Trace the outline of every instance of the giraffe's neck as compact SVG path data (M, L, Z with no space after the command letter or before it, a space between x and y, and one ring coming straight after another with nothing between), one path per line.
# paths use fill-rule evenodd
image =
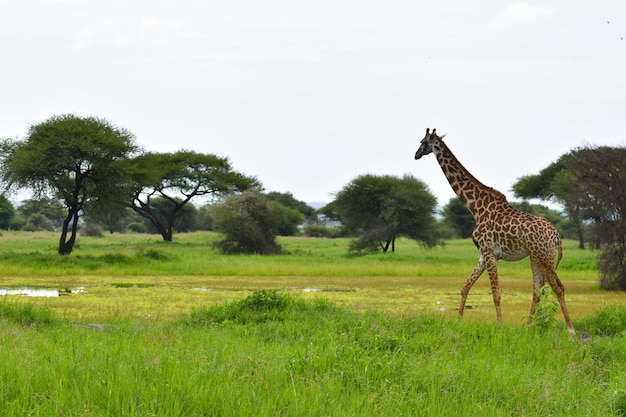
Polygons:
M506 197L498 191L485 185L475 178L458 160L443 141L439 140L438 145L435 150L436 157L442 170L451 186L459 198L468 208L476 219L480 213L491 203L495 201L506 201Z

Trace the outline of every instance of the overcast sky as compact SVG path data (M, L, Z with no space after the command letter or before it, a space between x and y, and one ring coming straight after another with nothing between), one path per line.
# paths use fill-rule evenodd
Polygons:
M333 200L333 195L354 178L365 173L400 176L408 172L425 182L443 205L454 195L432 155L415 162L414 154L427 126L447 135L446 144L477 178L511 197L510 187L520 176L534 174L573 148L584 144L626 145L626 5L623 0L502 1L498 0L444 1L388 0L197 1L122 0L0 0L0 137L24 137L29 126L61 113L102 117L133 132L144 149L159 152L187 149L229 157L236 170L258 177L268 191L291 192L297 199L309 202Z

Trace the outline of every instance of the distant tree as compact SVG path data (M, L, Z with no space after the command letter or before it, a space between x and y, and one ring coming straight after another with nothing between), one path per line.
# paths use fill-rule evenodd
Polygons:
M453 197L449 201L447 205L443 207L441 213L444 223L450 228L455 231L456 235L464 239L471 237L473 231L476 223L474 217L461 200L457 197Z
M626 148L620 148L600 146L578 148L560 157L558 161L540 171L538 175L523 177L514 185L513 189L516 195L524 198L533 197L556 200L562 204L576 227L581 249L584 247L586 229L598 247L602 248L599 265L601 276L600 285L605 288L626 290Z
M395 249L395 241L398 236L405 236L420 241L430 247L438 242L436 223L434 216L436 200L425 184L409 175L399 178L391 176L377 176L368 174L358 177L345 186L336 196L331 208L347 229L358 237L350 246L351 250L360 251L365 250L386 252L391 248L392 253Z
M172 241L174 224L180 211L192 198L201 197L219 198L240 191L259 186L259 182L255 178L246 176L233 170L228 159L211 154L204 154L184 150L174 153L146 153L132 160L131 193L132 209L152 223L165 241ZM153 203L154 198L162 198L170 201L172 208L166 216L154 208Z
M3 195L0 194L0 228L5 230L9 229L12 221L15 214L15 209L11 202Z
M53 198L48 198L45 197L37 199L28 199L23 201L18 210L25 219L35 214L41 214L51 221L53 228L62 228L66 210L60 200Z
M107 204L98 204L93 207L89 206L86 211L85 218L86 221L93 224L97 224L110 233L120 232L124 232L134 216L134 211L128 207L128 203L122 199L115 201L111 201Z
M298 200L293 197L292 193L269 192L265 194L272 201L279 203L284 206L290 208L299 212L308 220L310 218L315 216L315 209L304 202Z
M568 161L568 166L577 184L576 202L581 208L581 215L584 220L592 221L591 228L594 238L602 244L602 253L600 257L599 267L601 276L600 284L602 288L626 290L626 148L620 148L600 146L580 148Z
M54 226L50 220L42 214L33 214L29 217L27 222L21 230L34 232L35 231L54 231Z
M512 187L514 194L517 198L528 199L536 198L542 200L555 202L563 206L569 220L568 229L572 229L578 239L580 248L584 250L585 244L585 226L582 213L585 209L578 199L580 188L580 184L576 181L570 168L570 163L581 150L577 149L563 155L555 162L540 171L539 174L523 176L516 181Z
M224 238L216 243L216 247L226 253L255 253L265 255L278 254L281 250L280 246L276 241L278 222L275 207L266 196L255 190L251 190L239 194L230 196L222 202L215 204L211 207L215 230L223 234Z
M281 204L274 201L275 202L271 202L278 222L277 227L278 234L282 236L293 236L298 234L299 228L305 221L305 216L299 211Z
M180 203L180 198L169 199L161 198L155 198L151 200L151 209L153 214L160 222L164 224L168 222L172 219L172 227L174 231L185 233L195 230L197 210L192 204L188 204L178 207ZM146 220L145 222L146 226L145 230L149 233L159 233L158 229L155 227L154 222Z
M106 120L90 117L84 118L69 114L53 117L41 123L31 126L26 139L22 141L7 139L0 144L0 178L7 188L30 188L37 197L52 197L61 201L66 209L66 214L62 224L58 250L59 254L66 255L72 252L77 235L79 218L87 202L112 196L122 182L125 175L122 162L131 156L137 149L134 136L127 130L115 126Z
M213 222L213 218L211 212L211 206L209 203L198 208L197 212L196 221L196 230L202 230L211 231L214 229Z

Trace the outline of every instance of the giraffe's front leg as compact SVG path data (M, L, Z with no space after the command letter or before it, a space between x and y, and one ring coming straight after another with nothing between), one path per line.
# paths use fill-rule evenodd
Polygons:
M461 301L459 309L459 315L462 316L464 312L467 297L471 288L483 272L485 269L485 265L484 258L482 255L472 273L463 286L461 290Z

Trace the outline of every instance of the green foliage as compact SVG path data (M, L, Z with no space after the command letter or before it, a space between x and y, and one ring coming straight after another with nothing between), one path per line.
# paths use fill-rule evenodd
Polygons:
M459 237L464 239L471 237L473 231L475 226L475 219L469 210L458 197L452 197L449 201L447 205L443 207L441 214L443 217L443 222L455 231L455 237Z
M51 197L64 203L66 214L62 225L58 253L62 255L70 254L73 249L78 228L78 219L89 200L106 200L117 193L127 174L123 162L138 149L134 142L135 138L129 131L115 126L106 120L91 117L85 118L70 114L51 117L46 121L30 127L26 141L5 140L0 145L0 179L10 188L28 188L34 191L36 195Z
M52 222L47 217L42 214L32 214L28 219L27 223L23 226L22 230L31 232L38 231L54 231L54 226Z
M19 206L18 211L24 218L29 218L36 213L44 216L52 222L53 229L59 228L63 225L63 221L65 217L65 210L59 199L49 198L41 198L37 199L28 199L21 202L23 203Z
M340 191L332 204L332 208L346 228L358 237L351 246L351 250L377 250L382 249L384 253L391 247L393 252L396 238L403 235L419 241L429 246L435 245L438 241L435 224L434 213L437 200L429 191L424 183L408 175L403 177L364 175L353 180Z
M0 318L11 322L21 326L38 327L51 325L59 320L54 318L50 310L48 309L36 308L33 304L27 303L22 304L14 303L10 303L6 301L0 301Z
M536 328L543 330L554 327L557 322L556 317L559 310L559 303L556 301L557 297L550 286L546 284L537 290L537 296L540 298L535 311L531 318L530 326Z
M146 227L143 222L130 222L127 227L128 231L138 233L146 233Z
M606 244L603 249L599 259L598 266L600 273L600 286L605 289L626 291L626 241L624 240Z
M201 324L205 325L218 324L229 322L240 324L255 323L259 323L269 321L282 321L295 310L306 310L317 309L328 304L318 303L312 306L300 300L296 300L287 294L281 293L275 290L261 290L254 292L250 295L242 300L223 305L219 305L201 309L193 310L188 320L188 324Z
M210 198L217 198L224 197L232 193L242 191L259 185L258 179L234 171L228 159L212 154L203 154L186 150L182 150L174 153L145 153L135 158L131 163L132 169L130 177L132 184L132 208L140 215L150 221L161 235L165 241L171 241L173 232L179 218L178 214L192 199L201 197ZM168 200L173 205L165 212L154 205L158 198ZM187 231L190 226L185 224Z
M279 254L281 247L276 241L276 235L278 224L278 218L274 207L266 197L257 191L248 191L241 194L232 196L221 203L216 204L212 209L215 230L223 234L224 238L214 243L219 250L227 253L255 253L265 255Z
M270 200L297 211L306 217L312 216L315 210L310 206L304 202L295 199L292 193L269 192L266 195Z
M104 235L102 228L98 225L94 224L86 224L81 230L81 234L84 236L99 237L103 237Z
M255 294L224 306L235 313L216 322L215 312L195 320L193 312L183 321L166 323L117 320L89 326L54 323L36 328L9 320L0 322L0 359L3 382L0 398L4 415L177 416L190 415L251 416L404 416L425 415L437 417L456 415L504 416L515 415L620 416L624 411L623 381L626 376L626 356L619 353L626 339L618 335L579 344L566 335L551 335L493 324L452 321L433 314L399 317L372 312L359 313L325 303L282 298L281 294ZM255 320L265 313L276 315L266 320ZM253 319L236 320L248 313Z
M334 230L327 227L323 225L317 225L307 225L304 230L305 236L314 237L322 237L326 238L335 237L336 233Z
M0 229L6 230L10 228L11 222L15 214L15 209L9 200L4 195L0 195Z
M174 231L183 233L192 231L195 227L197 210L192 204L183 204L180 198L169 199L158 197L150 200L150 205L151 217L145 221L145 231L148 233L160 233L158 225L171 225Z

